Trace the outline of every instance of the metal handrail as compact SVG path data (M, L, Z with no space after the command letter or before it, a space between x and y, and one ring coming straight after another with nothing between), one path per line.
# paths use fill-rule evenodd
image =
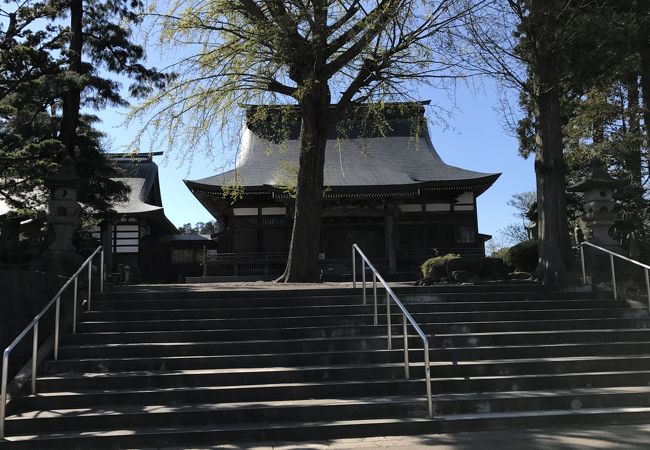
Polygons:
M39 324L41 319L54 303L55 305L54 350L54 360L58 359L60 329L60 308L61 298L70 285L74 284L73 303L73 333L76 333L78 288L78 278L86 266L88 267L88 287L87 310L91 310L92 268L92 261L96 255L100 253L100 294L104 289L104 248L100 245L94 251L42 309L14 340L4 349L2 360L2 372L0 384L0 440L5 437L5 421L6 413L9 358L11 352L32 329L33 337L31 367L31 393L36 394L36 383Z
M583 284L587 284L585 264L584 249L585 245L589 246L606 253L609 254L611 272L612 274L612 279L614 299L618 299L615 270L614 257L627 261L643 268L644 270L645 282L649 308L650 313L650 280L649 275L650 265L647 265L640 262L616 253L612 251L586 241L580 243L580 250Z
M423 342L425 379L426 385L427 403L428 417L432 418L433 414L430 369L429 348L428 339L411 315L364 253L357 244L353 244L352 249L352 262L353 288L356 288L356 252L360 255L362 262L362 290L363 304L367 305L366 280L366 263L372 271L373 275L374 319L374 325L378 325L377 286L377 279L382 284L386 292L387 339L388 343L388 350L392 350L391 309L391 298L399 308L402 314L404 362L405 378L410 379L408 348L408 335L407 322L410 323Z

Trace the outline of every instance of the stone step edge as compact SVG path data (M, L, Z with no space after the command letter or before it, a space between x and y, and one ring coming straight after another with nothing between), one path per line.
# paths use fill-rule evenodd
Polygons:
M80 324L126 324L172 322L176 323L189 322L222 321L229 322L235 320L265 320L271 322L275 320L306 319L337 318L335 319L348 318L369 319L374 316L371 314L337 315L280 316L276 317L253 317L223 318L192 318L170 319L134 320L87 320L82 317ZM539 313L547 313L554 312L561 316L563 313L592 311L627 312L647 311L647 307L624 307L620 308L578 308L556 309L547 309L537 310L533 309L515 310L494 310L427 312L412 313L413 316L437 315L460 315L481 314L526 313L530 314ZM393 311L391 316L399 316L399 312ZM639 317L621 317L624 318L641 318ZM385 313L380 313L379 316L385 316ZM606 319L609 317L598 317L601 319ZM108 311L101 313L111 313ZM610 317L613 318L622 318L620 317ZM498 320L492 322L498 322Z
M238 310L245 309L269 311L281 309L288 309L311 308L317 309L322 308L337 308L366 307L374 305L372 296L367 299L367 303L364 306L360 298L353 303L327 304L301 304L265 306L226 306L214 305L214 307L204 308L185 308L177 307L161 309L114 309L106 310L94 309L91 311L85 311L84 314L93 313L138 312L167 311L184 311L190 309L194 311ZM492 305L500 303L509 304L516 303L542 305L545 303L575 303L579 302L590 303L614 303L622 305L626 305L626 301L621 299L562 298L552 299L553 298L530 299L517 299L507 299L482 301L478 300L474 301L435 301L427 302L411 301L405 300L404 305L422 306L433 305L437 306L442 305ZM135 303L142 304L149 302L153 304L164 303L173 303L173 300L149 301L134 301ZM118 306L120 302L93 302L94 307L106 305ZM378 304L385 304L385 300L378 296ZM184 299L177 302L191 302L194 300Z
M255 344L260 344L267 343L278 344L294 342L336 342L362 340L386 340L387 336L376 336L351 336L331 338L298 339L294 340L260 341L198 341L176 342L163 342L125 343L121 344L115 343L87 345L65 345L60 347L60 351L71 350L87 350L110 347L111 348L122 348L155 347L166 348L164 347L203 345L235 345L244 342ZM502 349L517 349L533 347L536 348L554 348L570 346L618 345L627 344L650 344L650 341L644 340L631 340L627 341L585 342L564 342L552 344L506 345L468 346L458 346L430 347L430 351L447 351L471 349L474 350L504 348ZM218 355L221 356L246 356L253 355L253 353L245 353L240 355L234 354ZM403 335L392 335L393 340L398 342L403 339ZM409 335L409 340L417 340L418 335ZM264 354L278 354L276 353L261 353ZM412 349L417 349L419 348L408 347Z
M489 413L463 414L444 416L436 416L432 419L424 418L401 418L318 422L279 422L267 423L262 426L258 424L239 424L231 426L178 427L162 428L147 428L124 430L98 430L93 432L73 433L66 434L60 433L33 435L22 435L10 436L6 438L6 442L32 442L83 438L87 443L91 443L93 438L128 437L154 435L171 435L178 433L199 435L203 433L215 433L233 431L261 431L265 430L312 429L316 430L337 427L351 427L355 428L373 426L390 433L390 425L413 425L430 423L432 431L436 430L436 425L443 425L467 421L475 422L490 421L497 419L529 419L532 424L536 418L542 417L559 419L563 417L569 418L579 416L593 416L615 414L633 415L650 413L650 407L624 408L601 408L570 410L527 411L507 413Z
M211 385L201 386L193 386L132 389L90 389L72 392L50 391L38 393L39 397L48 394L68 394L86 395L102 393L114 395L127 395L131 392L146 393L152 392L179 391L197 389L218 390L257 389L280 388L303 386L331 386L357 384L380 383L425 382L424 378L403 378L384 378L376 380L355 380L315 381L280 383L239 384L215 386ZM453 377L436 377L434 372L431 378L432 383L438 383L459 381L470 382L493 380L526 380L583 377L587 376L594 377L628 376L637 375L650 375L650 370L640 370L606 371L535 374L474 376L470 377L459 376ZM56 377L46 379L51 381L75 379L75 378ZM421 367L424 363L412 363L410 367ZM372 369L377 367L368 365L367 369ZM77 378L81 381L85 378Z
M271 367L267 366L244 367L188 369L152 370L119 371L103 372L65 372L58 375L38 376L36 380L53 380L77 378L83 379L100 378L151 376L206 374L222 374L260 372L270 373L275 372L294 372L314 370L345 369L391 368L404 366L403 362L384 362L380 363L340 364L288 366ZM650 360L650 353L638 355L572 356L565 357L541 358L469 360L456 362L452 361L431 361L430 365L433 376L437 367L448 367L453 366L458 367L512 365L522 365L534 363L544 363L553 364L560 363L601 362L605 363L626 360ZM423 366L423 362L411 361L409 366L414 367ZM409 349L414 352L418 349ZM330 352L322 352L323 355ZM397 352L402 350L391 350ZM131 358L136 360L140 358Z
M284 409L297 408L388 404L409 404L426 402L426 397L422 395L395 395L380 397L353 397L295 400L278 400L258 402L249 402L199 403L188 403L168 405L159 404L155 405L134 405L112 406L110 411L104 410L93 411L88 408L50 409L46 411L28 411L7 417L7 421L26 421L35 418L58 418L73 414L77 417L91 417L107 415L124 415L155 414L193 412L206 412L236 410L240 411L273 409L280 408Z
M149 404L114 406L109 411L102 409L95 411L89 408L52 409L45 411L25 411L17 415L8 416L7 421L26 421L35 418L59 418L63 416L86 417L92 417L106 415L128 415L176 413L191 412L211 412L217 410L234 410L241 411L283 408L297 408L366 405L383 404L420 404L426 402L426 395L393 395L381 397L332 398L297 400L276 400L260 402L235 402L213 403L186 403L169 405L157 404ZM587 388L492 392L484 393L464 393L434 394L433 399L434 403L452 403L460 401L506 401L514 399L554 399L591 396L620 396L642 394L650 394L650 386L627 386L623 387Z
M589 334L620 333L628 333L633 334L650 333L650 327L646 328L606 328L554 330L530 330L473 332L461 333L432 333L430 338L454 338L489 337L532 336ZM303 342L350 339L385 338L385 335L361 334L352 335L317 337L304 337L273 339L258 339L223 341L202 341L191 340L185 341L180 340L173 342L168 341L126 342L101 343L86 345L65 345L69 347L89 347L101 345L119 346L117 345L129 346L153 344L171 344L216 343L231 344L254 343L282 343L299 341ZM373 328L380 332L386 329L386 324L368 325L366 327ZM401 333L392 333L394 337L404 337ZM179 333L187 332L194 335L193 330L179 331ZM418 334L408 334L409 338L416 338ZM357 328L352 325L344 328ZM340 329L345 327L331 327L335 329ZM395 325L391 328L397 328L401 325ZM419 324L423 327L428 324ZM65 335L66 338L73 335ZM257 328L255 332L261 331ZM312 329L321 329L316 327Z

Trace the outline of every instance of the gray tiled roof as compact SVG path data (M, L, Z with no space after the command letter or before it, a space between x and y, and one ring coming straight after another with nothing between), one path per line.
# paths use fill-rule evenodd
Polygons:
M437 153L431 141L428 131L424 131L418 138L407 136L394 136L337 140L333 139L328 140L324 173L326 186L339 187L393 185L408 185L439 181L469 181L498 175L467 170L445 164ZM192 186L218 187L236 184L245 187L282 185L292 178L291 171L297 169L299 150L299 139L292 139L279 146L255 134L245 126L235 169L203 179L187 182Z
M177 229L166 216L159 196L158 177L158 165L152 161L149 156L139 157L123 157L119 154L109 156L122 172L123 177L115 179L124 183L131 189L126 202L115 203L114 208L118 214L134 216L145 216L156 221L169 233L177 233Z
M131 191L126 202L121 202L114 205L115 211L120 214L136 214L157 211L162 211L163 207L152 205L147 203L142 199L146 199L148 193L146 187L146 179L140 178L116 178L115 181L121 181L129 187Z

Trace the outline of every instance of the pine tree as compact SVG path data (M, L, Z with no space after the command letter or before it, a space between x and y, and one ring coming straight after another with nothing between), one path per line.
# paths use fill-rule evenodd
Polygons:
M0 176L0 195L16 207L31 209L43 204L46 198L45 178L55 173L63 158L72 158L83 182L80 201L93 210L107 212L115 201L124 197L125 185L110 179L118 174L103 156L103 135L94 128L98 118L91 113L110 105L124 106L128 104L121 92L121 84L110 77L121 76L133 79L128 93L133 96L145 95L152 86L161 86L165 78L155 70L142 66L143 48L132 41L129 23L140 21L141 2L121 0L102 1L63 0L39 2L8 2L2 13L8 19L0 35L2 54L0 58L0 160L3 164Z

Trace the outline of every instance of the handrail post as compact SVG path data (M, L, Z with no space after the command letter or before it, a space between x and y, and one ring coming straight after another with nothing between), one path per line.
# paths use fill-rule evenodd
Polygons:
M31 393L36 395L36 377L37 367L38 345L38 340L39 322L37 321L34 326L33 331L33 340L32 357L31 372L32 370L31 377Z
M73 295L73 317L72 330L73 334L76 334L77 324L77 313L78 291L78 276L74 278Z
M104 254L104 248L102 247L100 251L100 293L104 293L104 263L105 259Z
M355 249L353 245L352 250L352 267L353 285L353 289L356 289L356 260Z
M92 261L90 261L88 265L88 300L87 311L91 311L91 300L92 292L91 294L92 288Z
M6 412L7 394L8 370L9 351L3 351L2 371L0 385L0 439L4 439L5 419Z
M392 339L391 320L390 297L389 291L387 289L386 292L386 304L387 326L387 346L388 350L392 350Z
M584 245L580 244L580 248L581 264L582 272L583 284L587 285L586 274L585 262L584 251Z
M362 256L362 291L363 289L362 295L363 301L363 305L366 305L367 301L366 288L366 273L365 260Z
M54 360L58 360L59 343L60 331L59 329L60 325L60 301L61 297L58 297L56 301L55 310L55 328L54 333L55 331L54 338Z
M405 378L408 379L410 378L409 367L409 359L408 350L409 352L408 343L408 335L407 322L406 315L402 314L403 322L403 336L404 362Z
M429 356L429 348L428 341L424 341L424 361L425 377L427 397L427 404L428 414L429 418L433 418L432 392L431 389L430 363Z
M373 270L373 289L374 307L373 311L374 315L374 325L378 325L378 314L377 293L377 277L375 272Z
M613 254L610 254L610 263L612 275L612 282L613 286L614 300L617 300L617 289L615 273L614 259Z

